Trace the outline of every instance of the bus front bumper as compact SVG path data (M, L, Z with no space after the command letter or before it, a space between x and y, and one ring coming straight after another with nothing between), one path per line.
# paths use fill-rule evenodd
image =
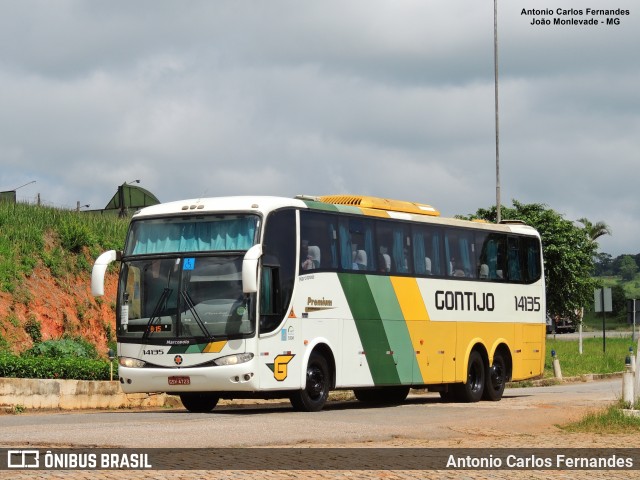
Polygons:
M253 360L248 362L236 365L192 368L133 368L120 366L118 371L120 384L124 393L181 392L203 392L207 391L216 392L240 391L245 392L258 390L257 361Z

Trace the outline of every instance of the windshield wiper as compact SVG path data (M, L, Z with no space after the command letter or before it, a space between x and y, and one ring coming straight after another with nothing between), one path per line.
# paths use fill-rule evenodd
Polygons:
M180 293L185 303L189 310L192 314L198 325L204 333L206 338L211 341L214 337L209 333L204 323L199 316L196 310L195 305L190 295L186 290L182 290Z
M143 333L142 339L143 341L147 340L151 332L151 327L154 323L156 319L159 319L159 314L161 309L166 302L167 299L173 290L167 287L163 291L158 301L155 306L152 314L147 324Z

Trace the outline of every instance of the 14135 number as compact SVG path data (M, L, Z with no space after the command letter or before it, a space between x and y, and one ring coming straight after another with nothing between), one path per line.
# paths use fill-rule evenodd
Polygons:
M541 311L541 306L540 297L522 296L515 296L515 307L516 311L537 312Z

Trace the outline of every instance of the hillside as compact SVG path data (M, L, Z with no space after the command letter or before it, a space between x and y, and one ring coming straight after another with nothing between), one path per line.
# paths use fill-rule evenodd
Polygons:
M77 212L20 204L0 203L0 349L19 353L31 347L35 341L41 340L82 337L95 345L100 353L106 352L115 339L115 305L117 274L114 268L108 275L105 297L95 299L90 293L90 278L93 261L104 250L122 247L128 222L112 216Z

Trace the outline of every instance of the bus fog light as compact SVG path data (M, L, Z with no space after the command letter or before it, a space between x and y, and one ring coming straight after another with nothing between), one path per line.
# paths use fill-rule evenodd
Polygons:
M244 376L244 380L247 381L248 381L252 378L253 374L245 374Z
M224 366L235 365L248 362L253 358L253 353L243 353L241 354L236 354L222 357L214 361L215 364L219 366Z

